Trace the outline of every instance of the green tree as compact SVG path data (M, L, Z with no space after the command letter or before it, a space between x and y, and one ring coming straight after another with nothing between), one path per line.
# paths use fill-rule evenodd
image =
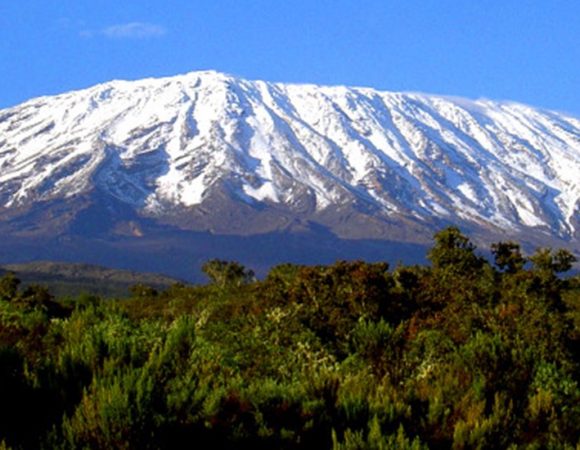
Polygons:
M511 241L506 242L500 242L491 245L491 250L495 259L495 263L499 269L508 273L516 273L523 269L525 263L525 259L521 253L520 245Z
M476 247L457 227L451 226L435 234L434 238L435 244L428 254L428 258L431 262L435 270L442 269L458 274L466 274L481 268L485 261L475 253Z
M553 274L566 272L572 268L573 263L577 261L576 257L569 251L565 249L559 249L554 252L551 248L540 248L529 258L533 265L536 271Z
M52 302L55 298L50 293L47 287L35 284L33 284L25 288L22 294L22 299L28 304L32 306L39 306L46 305Z
M20 281L13 272L7 272L0 280L0 300L11 300L15 298L17 294Z
M129 287L129 291L132 298L150 298L158 296L158 291L154 288L150 286L138 283Z
M205 263L202 267L202 271L206 274L213 284L222 288L229 287L238 287L242 285L247 284L255 280L255 275L253 271L247 269L242 265L235 261L231 262L217 259L213 259Z

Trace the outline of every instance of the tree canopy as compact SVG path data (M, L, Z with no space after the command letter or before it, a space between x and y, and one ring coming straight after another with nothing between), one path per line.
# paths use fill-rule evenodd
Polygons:
M492 244L493 263L484 260L461 230L451 227L436 234L428 266L390 266L386 262L340 261L330 265L308 266L286 264L273 268L264 280L256 280L252 272L236 262L210 260L204 267L210 283L197 286L175 285L163 291L136 284L129 299L117 300L84 295L77 298L55 298L41 286L21 287L14 273L0 279L0 449L90 449L133 448L145 449L214 448L291 449L308 448L361 449L486 448L579 448L580 436L580 276L564 278L561 274L572 267L574 256L566 250L541 249L526 257L515 241Z

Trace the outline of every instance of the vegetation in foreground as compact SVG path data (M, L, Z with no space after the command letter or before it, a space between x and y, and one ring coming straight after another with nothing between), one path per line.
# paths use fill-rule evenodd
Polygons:
M130 300L108 300L86 295L70 300L53 298L46 289L35 285L19 290L18 280L8 273L0 281L0 448L60 449L293 448L375 449L468 448L580 449L580 277L561 279L559 274L568 270L575 258L565 250L540 249L530 258L523 257L517 244L509 242L493 245L494 265L479 257L470 241L454 227L438 232L430 254L431 266L400 266L389 270L387 263L339 262L331 266L308 267L289 265L274 267L264 281L255 281L250 271L235 263L211 261L204 268L212 282L208 285L191 287L177 284L162 292L141 284L133 287Z

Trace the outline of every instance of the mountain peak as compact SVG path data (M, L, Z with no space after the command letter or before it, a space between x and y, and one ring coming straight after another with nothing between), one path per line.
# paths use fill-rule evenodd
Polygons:
M577 241L579 236L580 186L580 121L572 117L519 104L409 93L382 92L368 88L330 87L245 80L214 71L199 71L167 78L106 82L85 90L32 100L0 112L0 207L2 211L29 211L39 204L96 195L116 201L141 217L169 221L185 228L226 230L244 227L223 217L241 219L248 233L283 229L296 218L324 225L342 236L388 237L399 224L429 230L443 223L457 222L500 234L505 231Z

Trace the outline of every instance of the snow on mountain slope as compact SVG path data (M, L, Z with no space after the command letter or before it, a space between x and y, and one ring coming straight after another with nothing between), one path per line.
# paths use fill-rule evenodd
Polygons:
M363 203L382 217L407 217L420 222L434 217L514 230L535 228L567 240L579 235L580 211L580 119L513 103L469 100L416 94L381 92L365 88L327 87L248 81L213 72L196 72L176 77L129 82L115 81L80 91L36 99L0 112L0 209L31 206L40 201L68 198L97 190L151 217L160 216L176 208L193 208L204 203L213 190L222 187L240 202L251 205L270 205L314 214L343 205Z

